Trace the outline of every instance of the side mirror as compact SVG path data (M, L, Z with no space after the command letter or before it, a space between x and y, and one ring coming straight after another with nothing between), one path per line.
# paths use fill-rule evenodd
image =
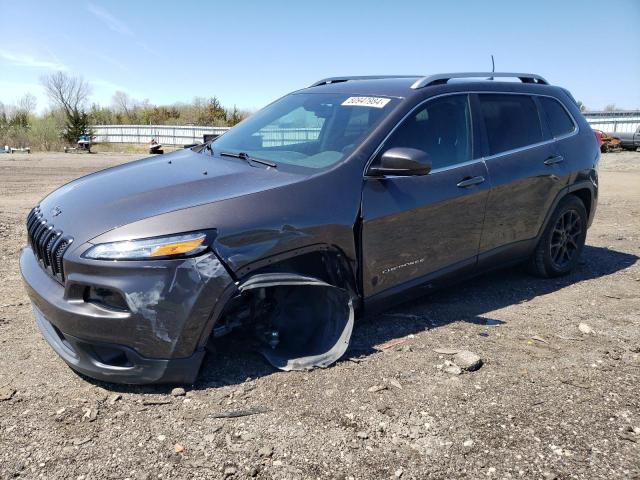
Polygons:
M376 165L372 165L369 170L369 174L373 176L384 176L388 175L409 176L427 175L431 170L431 162L427 153L421 150L411 148L399 147L395 147L384 152Z

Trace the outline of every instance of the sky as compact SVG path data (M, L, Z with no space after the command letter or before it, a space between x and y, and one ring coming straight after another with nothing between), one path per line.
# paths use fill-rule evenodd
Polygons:
M39 112L49 105L39 78L59 70L82 77L92 85L91 102L110 106L114 92L121 89L136 99L161 104L190 101L196 96L217 96L225 106L254 110L285 94L328 76L390 74L429 74L442 72L485 71L491 68L490 54L496 57L496 71L536 72L551 82L567 88L590 109L597 110L611 103L621 108L640 108L640 0L538 0L531 2L488 0L303 1L206 1L124 0L100 1L0 0L0 101L9 105L28 92L37 97Z

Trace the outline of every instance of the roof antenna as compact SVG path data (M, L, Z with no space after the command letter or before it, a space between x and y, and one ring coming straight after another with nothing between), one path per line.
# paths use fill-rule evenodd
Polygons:
M494 56L492 53L491 57L492 65L492 73L495 73L495 67ZM494 80L494 76L490 77L490 80Z

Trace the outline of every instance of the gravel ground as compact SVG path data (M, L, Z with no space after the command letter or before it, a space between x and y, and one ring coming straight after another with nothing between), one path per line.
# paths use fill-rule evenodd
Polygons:
M49 191L72 178L140 156L47 154L0 155L0 233L3 267L0 285L0 478L30 478L334 478L338 479L421 478L502 478L551 479L640 478L640 153L617 153L602 156L600 205L579 268L570 276L555 280L535 279L514 268L481 277L356 324L349 358L326 370L286 373L273 370L237 336L224 341L216 355L207 359L200 381L185 392L162 387L126 387L92 382L73 373L45 343L34 324L18 269L18 255L25 242L24 221L29 209ZM482 368L460 374L451 351L468 350L483 358ZM230 412L243 417L219 418Z

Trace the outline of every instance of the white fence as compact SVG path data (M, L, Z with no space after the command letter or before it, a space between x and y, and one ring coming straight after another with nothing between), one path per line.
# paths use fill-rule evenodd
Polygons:
M164 145L182 145L203 142L203 134L214 134L219 135L227 131L229 127L183 126L153 125L97 125L92 127L96 142L147 144L153 139ZM596 112L584 114L592 128L612 133L635 132L640 125L640 112ZM265 130L261 131L264 146L275 146L317 139L320 128L292 128L291 129Z
M591 117L587 115L586 118L587 121L593 129L601 130L610 133L632 133L636 131L640 125L640 115L636 116L612 117Z
M227 131L229 127L181 126L151 125L96 125L91 127L94 133L95 142L118 143L148 144L153 139L164 145L182 145L203 142L204 134L214 134L219 135ZM276 146L303 142L318 139L320 128L289 128L287 129L265 129L260 131L263 146Z
M96 125L91 127L94 133L96 142L117 143L147 144L153 139L164 145L182 145L203 142L203 134L221 134L227 131L228 127L181 126L153 125Z
M262 145L266 147L271 146L279 146L317 140L320 133L321 128L289 128L285 129L264 129L259 131L260 135L262 138Z

